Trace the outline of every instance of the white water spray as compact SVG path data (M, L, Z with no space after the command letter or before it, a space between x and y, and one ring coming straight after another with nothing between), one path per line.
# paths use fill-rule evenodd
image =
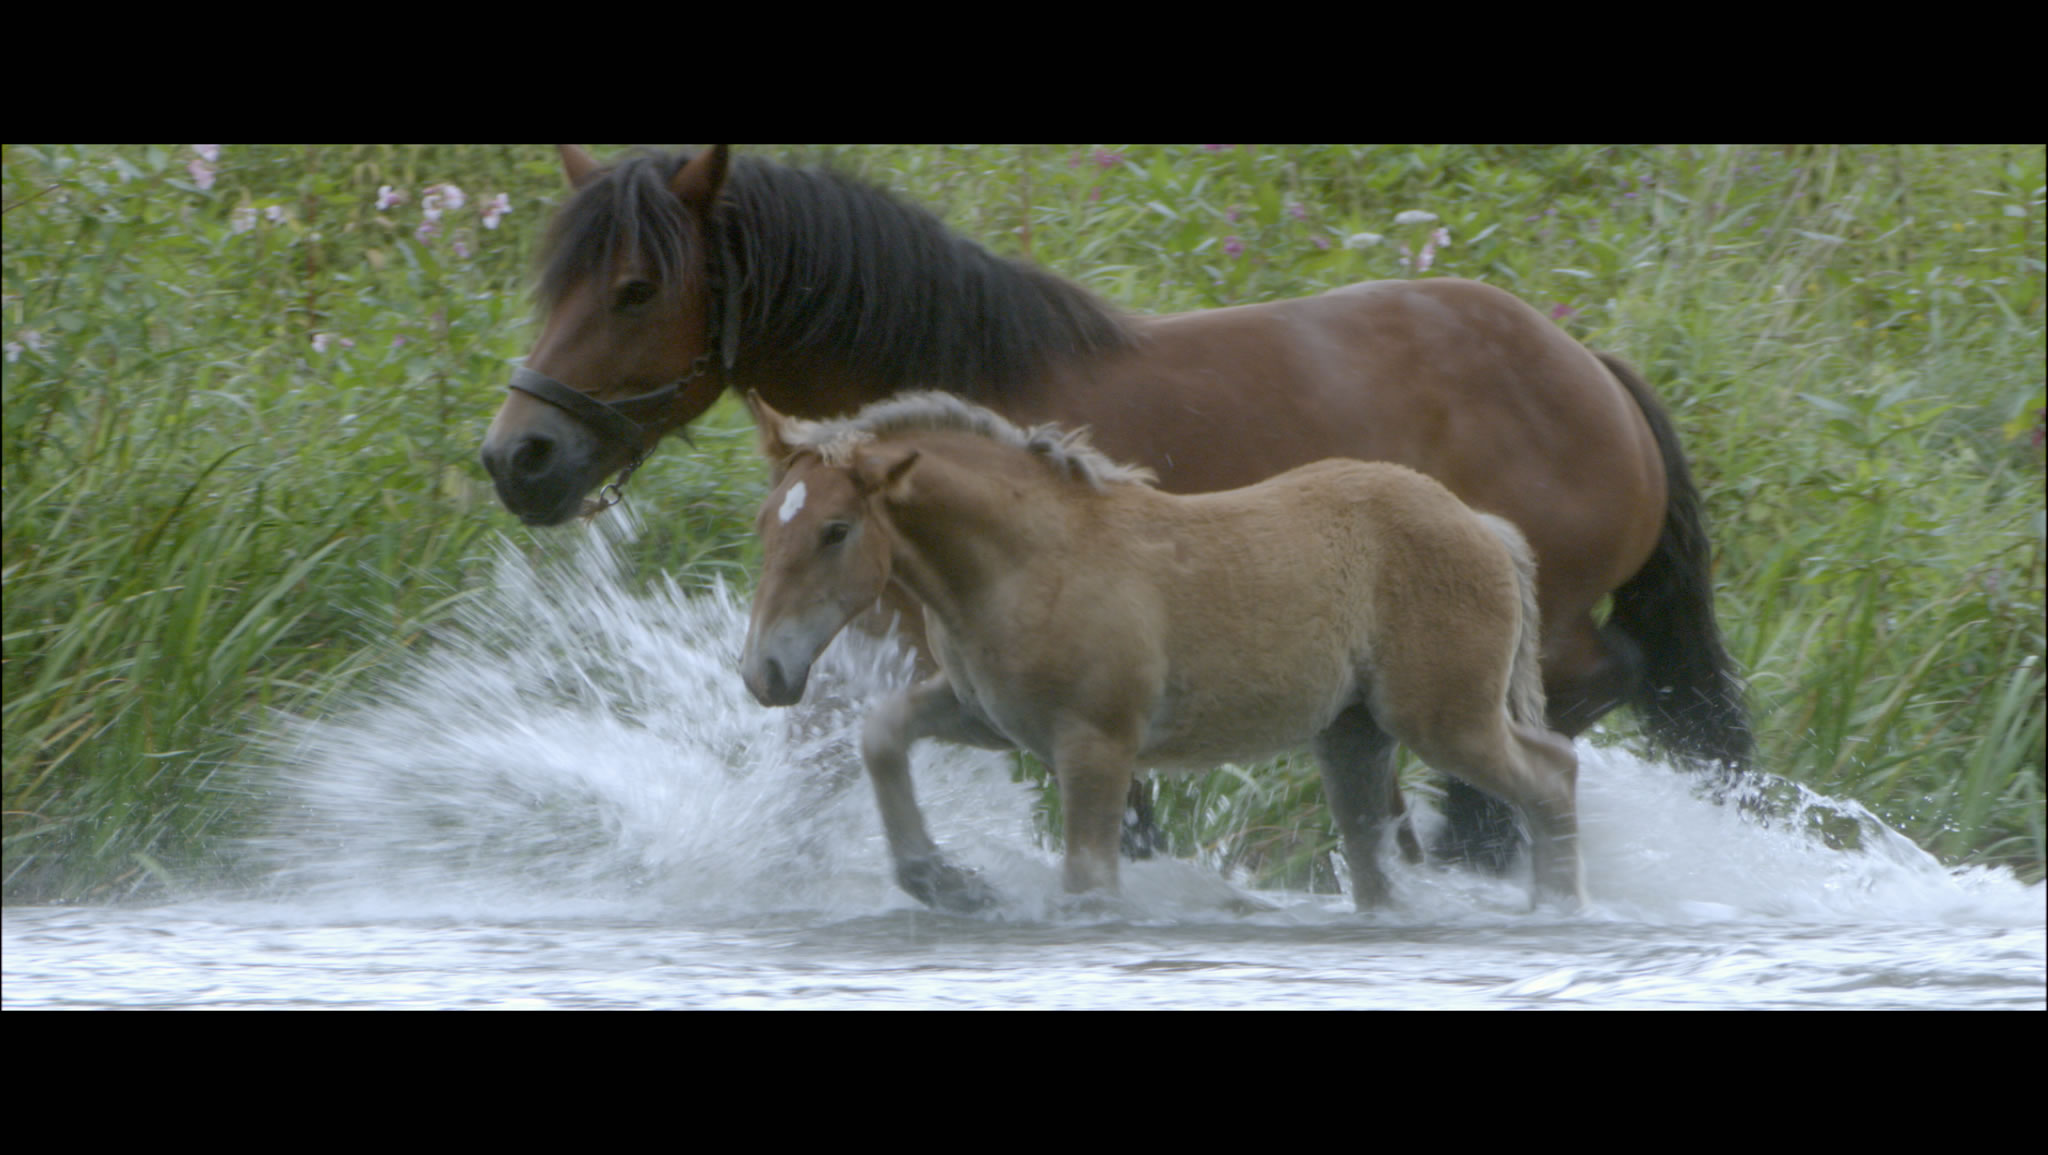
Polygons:
M644 596L626 590L618 551L633 526L621 508L558 557L537 566L504 545L493 585L463 610L446 640L327 717L283 723L268 741L284 804L264 849L286 885L330 897L441 915L810 911L849 916L915 904L894 887L871 793L859 773L856 738L866 699L908 683L912 659L902 646L849 631L816 664L804 705L787 711L762 708L746 693L736 670L747 611L726 589L688 595L670 581ZM1859 807L1776 782L1769 820L1700 797L1696 777L1581 742L1581 827L1592 920L1692 924L1741 918L1943 920L2039 925L2042 893L2001 871L1950 871ZM1010 757L927 742L916 748L915 783L933 835L952 855L985 871L1013 904L1004 913L1034 919L1059 909L1056 860L1034 844L1032 791L1011 781ZM1377 917L1397 924L1525 918L1525 883L1393 865L1399 910ZM1229 906L1224 882L1198 863L1156 861L1124 865L1127 913L1145 917L1208 917ZM1275 895L1286 920L1350 919L1347 900ZM1810 828L1854 829L1860 850L1831 850Z

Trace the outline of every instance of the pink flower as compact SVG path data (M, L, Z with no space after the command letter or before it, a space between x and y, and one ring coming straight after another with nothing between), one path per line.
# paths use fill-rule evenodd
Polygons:
M1124 157L1122 153L1104 149L1098 149L1094 154L1094 162L1100 167L1106 169L1114 167L1123 162Z
M453 250L458 257L466 259L471 255L466 240L462 237L458 236L453 242L452 246Z
M511 208L508 194L501 193L484 203L481 209L484 224L487 229L496 229L502 217L510 212Z
M1226 238L1223 245L1224 252L1232 258L1237 258L1241 256L1244 250L1244 245L1239 237L1233 235Z
M1563 303L1559 303L1550 310L1549 317L1555 321L1564 319L1574 314L1576 310Z
M376 201L376 208L380 211L385 211L403 204L406 198L403 191L388 185L382 185L379 189Z
M219 145L193 145L197 157L188 163L188 171L196 187L202 191L210 190L214 183L215 177L214 162L218 159Z
M332 341L331 335L323 332L313 334L311 341L312 347L315 353L324 354Z
M267 207L263 213L265 220L276 225L286 224L286 214L282 205L273 204Z
M429 243L441 230L437 212L421 223L416 230L415 236L417 241L422 244Z
M1425 242L1417 259L1416 272L1427 271L1432 265L1437 248L1450 245L1450 238L1447 230L1440 227L1432 231Z
M1306 220L1309 215L1307 207L1299 202L1292 202L1287 207L1287 213L1296 220Z

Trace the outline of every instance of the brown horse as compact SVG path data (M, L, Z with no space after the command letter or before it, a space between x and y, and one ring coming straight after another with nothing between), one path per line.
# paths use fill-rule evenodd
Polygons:
M876 792L900 886L928 905L970 911L994 899L974 875L945 861L927 833L909 781L908 748L921 737L1030 751L1054 770L1062 800L1067 891L1115 890L1123 803L1135 768L1187 771L1265 758L1314 740L1361 911L1387 900L1377 844L1402 809L1388 762L1350 757L1353 747L1405 743L1428 765L1512 802L1530 825L1536 891L1580 902L1572 745L1544 728L1533 555L1513 524L1470 510L1438 482L1398 465L1331 459L1246 488L1192 496L1168 495L1051 425L1027 431L945 393L905 394L828 425L788 421L749 394L776 484L757 521L765 559L740 668L749 690L766 706L796 704L818 654L895 581L917 597L940 673L876 705L864 727L862 754Z
M810 419L841 415L910 387L952 391L1021 421L1087 425L1105 453L1152 468L1164 490L1186 493L1236 488L1329 456L1401 463L1437 479L1469 505L1515 522L1538 554L1550 727L1576 736L1616 704L1633 703L1661 747L1687 757L1742 765L1752 748L1747 715L1715 622L1704 515L1674 428L1646 384L1619 359L1589 352L1523 302L1487 284L1448 279L1361 283L1311 297L1157 317L1120 316L1078 286L959 238L923 209L833 173L729 157L723 145L686 156L636 155L604 169L573 147L562 154L575 193L551 226L538 292L545 325L485 438L482 455L506 507L531 524L558 524L585 508L587 495L707 409L725 388L756 391L779 410ZM1446 803L1452 855L1502 864L1515 845L1506 809L1454 782ZM1353 756L1384 762L1392 748L1364 742Z

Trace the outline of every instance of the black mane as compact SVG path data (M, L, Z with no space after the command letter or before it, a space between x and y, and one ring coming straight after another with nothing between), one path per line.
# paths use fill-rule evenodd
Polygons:
M694 289L690 279L698 265L696 236L683 206L668 188L670 179L683 158L641 152L622 160L580 190L554 217L544 243L536 297L543 312L551 311L576 284L594 275L608 279L623 256L637 255L645 268L665 286Z
M1133 339L1122 317L1085 289L1029 264L997 256L950 230L931 212L873 186L828 169L800 169L742 156L733 162L711 222L710 288L722 296L722 342L736 349L735 364L781 355L823 352L868 380L888 388L937 388L971 397L998 396L1003 387L1065 362L1128 347ZM689 155L631 157L579 192L549 234L539 296L547 308L582 277L608 268L619 252L633 250L670 285L694 266L691 230L666 181Z

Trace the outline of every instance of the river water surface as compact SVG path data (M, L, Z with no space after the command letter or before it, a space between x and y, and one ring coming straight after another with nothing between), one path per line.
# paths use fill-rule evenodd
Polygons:
M245 849L253 882L245 892L148 907L14 907L3 912L6 1008L2043 1008L2044 891L1996 870L1951 871L1856 807L1779 785L1765 817L1695 795L1695 782L1673 769L1581 741L1581 828L1591 906L1574 914L1527 910L1526 882L1393 864L1397 909L1362 917L1337 896L1248 890L1204 860L1125 864L1123 899L1077 906L1059 895L1057 860L1033 836L1033 797L1002 756L924 744L914 765L934 837L1002 889L1006 905L988 919L928 913L893 888L871 798L851 759L862 699L907 678L907 660L895 647L849 636L823 663L803 708L769 712L750 701L734 672L745 607L723 592L628 594L618 579L616 542L590 533L552 563L531 566L508 551L497 583L429 655L392 668L373 692L312 719L281 719L243 788L272 818L270 835Z

